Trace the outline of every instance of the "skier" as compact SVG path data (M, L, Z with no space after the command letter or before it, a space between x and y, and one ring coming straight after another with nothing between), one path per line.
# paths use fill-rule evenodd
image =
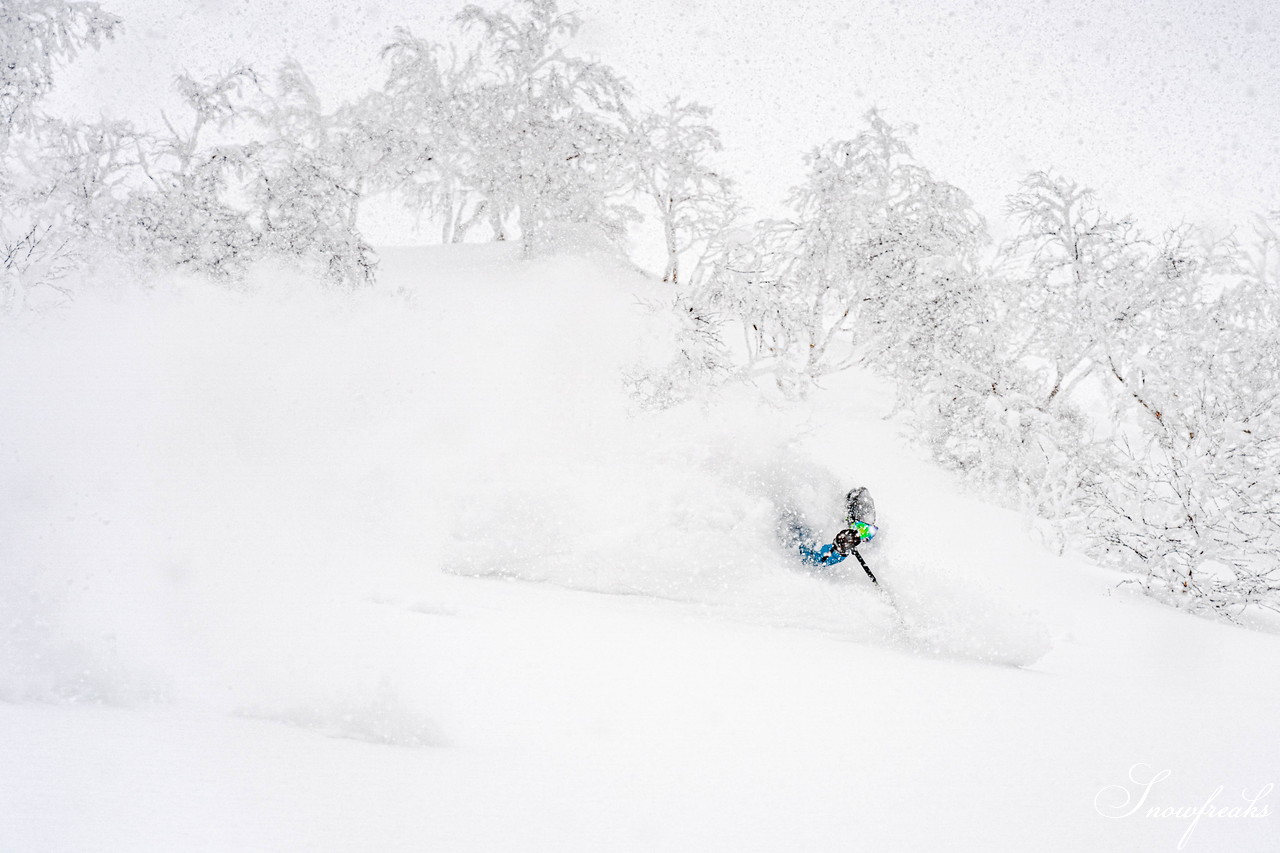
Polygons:
M852 553L873 583L878 583L857 549L860 544L871 540L878 529L875 525L875 505L866 487L857 487L846 494L846 526L837 533L832 543L818 547L812 538L812 533L794 521L791 522L792 532L803 562L818 569L825 569L844 561Z

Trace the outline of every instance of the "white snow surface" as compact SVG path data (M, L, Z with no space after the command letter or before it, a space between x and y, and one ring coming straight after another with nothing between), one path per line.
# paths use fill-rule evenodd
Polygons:
M193 281L102 287L64 308L4 321L0 339L0 851L987 850L1277 850L1280 767L1280 638L1185 616L1118 587L1120 576L1043 550L1021 517L975 499L906 439L888 387L865 372L837 376L804 403L783 403L737 387L661 412L640 410L622 376L660 365L671 350L665 287L601 256L519 260L508 246L386 250L378 291L336 294L285 272L264 270L243 293ZM798 508L825 537L838 529L840 494L866 484L878 500L882 533L863 550L901 613L857 571L826 580L806 574L775 534L780 507ZM1228 813L1188 816L1207 803Z

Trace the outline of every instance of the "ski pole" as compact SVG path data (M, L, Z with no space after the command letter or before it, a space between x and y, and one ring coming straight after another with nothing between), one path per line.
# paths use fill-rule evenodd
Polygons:
M855 547L852 552L867 575L873 584L879 586L877 579L868 566L864 559Z

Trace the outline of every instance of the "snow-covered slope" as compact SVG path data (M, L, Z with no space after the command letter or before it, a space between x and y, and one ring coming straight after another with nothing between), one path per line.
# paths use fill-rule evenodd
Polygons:
M620 377L661 363L669 340L660 286L601 259L516 260L505 247L386 251L380 292L333 295L277 272L243 295L189 282L83 298L68 310L6 323L0 342L0 763L0 850L1132 850L1183 849L1273 850L1280 794L1244 801L1277 779L1280 639L1186 617L1115 588L1116 576L1042 551L1016 516L974 500L899 435L887 389L868 375L842 375L805 404L772 405L741 389L665 412L639 412ZM779 503L792 503L832 534L841 490L860 483L877 495L883 531L865 554L900 606L907 630L863 577L824 581L804 574L774 534ZM1221 786L1213 807L1239 807L1237 816L1146 816L1148 807L1198 809ZM1141 781L1168 769L1133 815Z

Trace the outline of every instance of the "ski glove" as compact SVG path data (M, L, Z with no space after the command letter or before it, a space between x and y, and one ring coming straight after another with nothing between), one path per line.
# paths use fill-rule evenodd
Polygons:
M844 529L837 534L833 543L834 548L841 556L848 556L857 546L861 540L860 536L856 531L849 529Z

